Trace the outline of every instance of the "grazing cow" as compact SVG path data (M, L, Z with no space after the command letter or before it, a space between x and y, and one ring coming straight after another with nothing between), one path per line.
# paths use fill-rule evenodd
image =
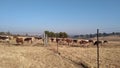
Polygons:
M59 43L63 45L65 44L65 42L66 38L60 38L60 39Z
M32 44L32 41L33 43L32 38L26 38L23 40L29 42L30 40Z
M77 39L73 39L75 40L71 40L73 41L73 45L79 41Z
M103 41L104 44L109 42L106 40Z
M59 43L60 41L60 39L58 38L56 38L56 42Z
M73 43L77 43L79 41L77 40L73 40Z
M102 41L95 41L94 45L98 45L101 44L102 46Z
M81 39L80 44L85 44L89 43L88 40L82 40Z
M0 40L1 42L5 42L10 43L10 37L6 36L0 36Z
M69 46L71 42L72 44L72 39L67 38L65 41L68 43Z
M79 43L83 46L88 46L89 41L87 40L81 40Z
M33 37L37 40L38 40L42 39L42 37Z
M67 38L61 38L61 44L65 45L66 39Z
M16 38L16 43L19 44L19 43L23 44L24 42L23 38Z
M89 43L94 43L94 41L93 40L89 40L88 39Z
M54 40L54 38L51 38L51 42L55 41Z

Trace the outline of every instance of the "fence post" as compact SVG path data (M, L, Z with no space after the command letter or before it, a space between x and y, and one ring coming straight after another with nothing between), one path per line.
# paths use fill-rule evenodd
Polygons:
M59 53L58 50L58 41L57 44L57 53Z
M99 68L99 29L97 29L97 68Z
M56 39L57 45L57 52L60 56L59 48L58 50L59 46L59 41L61 41L57 38L56 37L57 41Z
M48 44L48 39L47 34L44 33L44 46L47 46Z

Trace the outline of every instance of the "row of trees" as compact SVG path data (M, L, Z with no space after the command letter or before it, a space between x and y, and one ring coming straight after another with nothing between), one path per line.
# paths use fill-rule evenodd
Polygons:
M69 35L65 32L63 32L55 33L51 31L52 32L48 31L45 31L45 35L46 33L48 37L52 37L63 38L67 38L68 36Z
M0 35L11 35L11 33L9 32L0 32Z
M74 38L92 38L96 37L97 34L86 34L84 35L76 35L72 37ZM114 32L110 33L99 33L99 37L111 36L115 35L113 36L120 36L120 32Z

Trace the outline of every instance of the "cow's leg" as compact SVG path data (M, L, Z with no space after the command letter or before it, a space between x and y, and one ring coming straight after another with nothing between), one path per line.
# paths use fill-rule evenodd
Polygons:
M33 43L32 39L31 41L31 45Z
M68 41L68 45L69 47L69 43Z
M22 40L21 44L22 42L22 46L24 42Z

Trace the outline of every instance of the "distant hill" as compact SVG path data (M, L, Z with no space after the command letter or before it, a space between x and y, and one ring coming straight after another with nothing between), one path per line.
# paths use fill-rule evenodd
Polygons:
M94 38L98 35L96 34L86 34L84 35L75 35L71 37L74 38L82 38L83 39ZM112 36L120 36L120 32L113 32L111 33L99 33L99 37L103 37Z

